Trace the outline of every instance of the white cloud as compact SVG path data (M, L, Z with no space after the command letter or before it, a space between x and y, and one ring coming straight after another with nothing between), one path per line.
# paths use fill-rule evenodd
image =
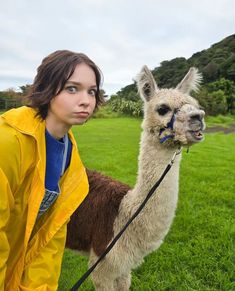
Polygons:
M160 64L164 60L182 56L188 58L194 53L207 48L229 35L234 33L235 21L235 2L231 0L206 0L202 1L188 0L165 1L155 0L121 0L117 1L111 0L70 0L66 1L58 0L25 0L17 1L9 0L1 4L0 19L1 23L0 32L1 37L0 52L0 91L9 87L15 87L32 82L37 67L46 55L57 49L68 49L85 53L97 63L103 72L104 76L104 89L109 93L114 93L132 82L142 65L146 64L152 69Z

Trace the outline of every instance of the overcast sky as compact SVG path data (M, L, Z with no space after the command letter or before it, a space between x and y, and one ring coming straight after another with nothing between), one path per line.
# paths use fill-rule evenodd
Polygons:
M147 0L52 0L0 0L0 91L12 87L18 90L18 86L32 83L38 66L46 55L58 49L67 49L84 53L94 60L103 72L104 78L103 88L109 94L114 93L130 83L145 63L150 69L154 69L164 60L169 60L176 57L184 57L188 58L194 53L208 48L213 44L230 35L235 33L235 0L229 0Z

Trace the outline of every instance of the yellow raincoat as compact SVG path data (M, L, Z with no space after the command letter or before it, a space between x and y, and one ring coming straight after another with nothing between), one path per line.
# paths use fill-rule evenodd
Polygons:
M66 226L71 215L84 199L88 192L88 183L85 170L79 156L73 134L69 131L69 137L73 145L70 165L61 179L60 183L61 193L56 201L40 219L36 222L39 207L45 193L45 166L46 160L45 137L45 122L35 116L35 110L27 107L20 108L11 110L0 116L0 291L16 291L20 290L49 291L57 290L66 236Z

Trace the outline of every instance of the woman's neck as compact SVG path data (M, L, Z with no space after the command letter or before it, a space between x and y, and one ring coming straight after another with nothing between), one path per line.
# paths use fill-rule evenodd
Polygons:
M71 126L65 124L60 122L58 122L51 117L50 118L50 114L49 116L47 116L45 121L46 123L46 128L51 135L56 139L58 140L64 137L68 132L71 127Z

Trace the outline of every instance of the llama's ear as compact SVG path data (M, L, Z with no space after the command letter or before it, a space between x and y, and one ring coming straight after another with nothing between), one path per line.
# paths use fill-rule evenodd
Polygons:
M183 93L189 94L192 91L196 91L199 89L201 81L202 81L202 75L199 73L197 68L193 67L191 67L188 72L183 79L177 86L176 89L177 89Z
M154 78L151 72L145 64L136 78L138 90L142 99L145 101L149 101L154 95L154 94L158 88Z

